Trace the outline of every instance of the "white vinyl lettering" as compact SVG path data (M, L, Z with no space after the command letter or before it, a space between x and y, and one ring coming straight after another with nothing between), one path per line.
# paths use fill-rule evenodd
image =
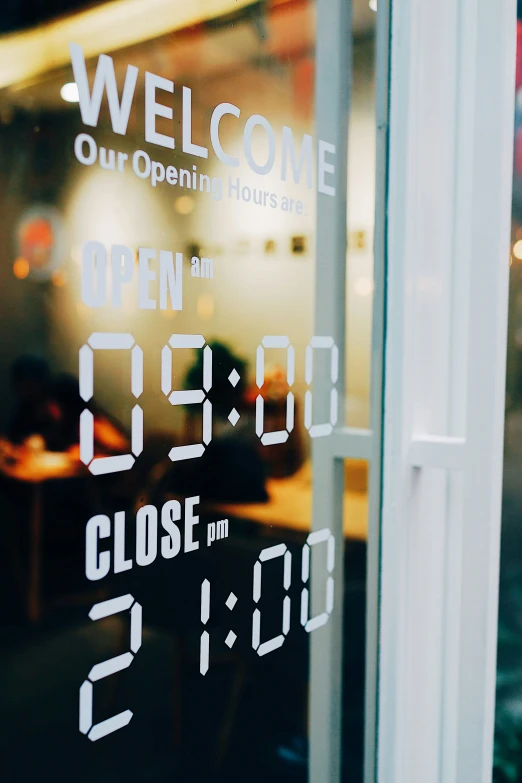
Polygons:
M110 537L111 525L109 517L105 515L96 515L89 520L86 526L86 554L85 565L86 577L90 580L98 580L103 578L109 573L110 567L110 552L104 551L100 553L98 549L98 543L100 539L104 539Z
M219 125L222 117L228 114L232 115L239 119L240 115L240 109L234 105L229 103L220 103L214 110L211 116L210 127L210 133L212 146L218 158L225 164L232 167L239 167L239 159L228 155L223 149L220 142L219 133Z
M287 394L286 417L286 429L269 432L264 432L264 399L261 392L256 396L256 433L264 446L285 443L294 427L294 419L295 401L293 392L289 390ZM256 358L256 384L259 390L264 386L265 354L265 348L287 348L287 382L289 387L293 386L295 373L295 353L287 336L265 336L257 349Z
M170 251L160 250L160 309L165 310L167 307L168 298L170 295L170 305L172 310L182 310L182 253L176 253L176 267L174 272L173 254Z
M195 505L199 504L200 500L199 496L188 498L185 503L185 516L184 539L184 552L190 552L199 549L199 542L193 540L193 529L195 525L199 524L199 516L193 514L193 510Z
M156 300L149 298L149 283L157 278L154 271L150 269L149 265L150 261L156 257L156 250L149 248L139 248L138 269L139 305L140 309L156 309Z
M191 90L187 87L183 87L182 96L183 96L182 119L182 148L184 153L204 158L208 158L208 148L192 143L192 105Z
M323 349L330 350L330 377L332 385L330 393L330 421L325 423L313 424L313 395L309 388L305 393L304 420L305 426L312 438L328 436L332 433L338 419L339 398L336 386L339 373L339 351L332 338L325 336L314 336L307 347L305 357L305 379L308 386L312 385L313 377L313 357L314 349Z
M106 303L107 285L107 256L105 248L102 244L98 242L91 241L85 243L82 249L82 274L81 289L82 301L89 307L96 308L101 307Z
M136 274L138 279L137 292L137 304L140 309L157 309L157 299L151 296L151 284L158 281L160 290L155 292L159 299L159 309L182 310L183 282L183 254L176 251L175 258L171 251L159 249L159 280L153 264L158 252L151 248L138 248L138 264L135 263L135 251L124 245L115 245L110 248L110 266L108 262L108 251L100 242L90 241L84 244L82 249L81 299L90 308L100 308L110 303L114 307L121 307L124 300L124 290L135 292L134 288L129 287ZM213 277L213 259L204 259L203 277Z
M122 285L128 283L132 280L134 268L134 257L130 248L122 245L114 245L111 250L112 289L111 296L111 303L113 307L122 307Z
M133 565L133 560L125 558L125 538L126 528L124 511L119 511L115 513L114 520L114 573L120 573L131 569Z
M140 566L147 566L151 564L155 561L157 554L157 545L158 515L156 507L151 505L147 505L139 508L136 517L136 563Z
M296 153L292 129L287 126L283 126L282 137L282 157L281 180L287 181L287 158L290 157L290 161L294 183L299 184L303 167L306 166L306 183L308 188L312 188L312 137L307 134L304 135L299 155L299 159L296 161Z
M259 656L267 654L282 646L290 629L291 611L291 599L287 594L283 600L282 625L282 633L266 641L261 642L261 611L256 607L253 613L252 634L252 646ZM278 544L262 550L254 566L253 583L253 599L256 604L260 601L262 585L262 563L283 556L283 584L286 593L289 589L291 584L291 555L285 544Z
M99 56L92 92L90 93L85 60L82 47L74 43L70 43L69 47L75 81L78 87L79 101L82 120L85 124L93 127L97 126L103 93L106 89L112 127L114 132L125 136L127 127L138 75L138 68L128 64L121 103L118 94L113 59L104 53Z
M79 350L79 377L80 397L87 403L92 399L94 392L94 350L131 350L131 390L134 397L139 398L143 391L143 352L130 334L120 333L94 332ZM80 415L80 459L94 475L105 474L129 470L143 449L143 409L136 403L131 412L131 454L120 454L115 456L99 457L94 458L94 416L87 406Z
M309 534L302 550L302 582L307 586L310 574L310 555L312 546L325 542L327 559L326 598L325 611L311 618L309 616L309 606L310 602L308 587L303 587L301 598L301 624L308 633L326 624L333 610L334 602L334 580L332 575L335 563L335 540L333 535L327 527Z
M262 115L252 115L246 122L244 130L244 153L249 166L256 173L263 175L268 174L273 168L275 157L276 143L273 130L269 122ZM252 145L252 132L256 126L260 126L266 131L268 142L268 156L265 164L261 165L256 162L253 156L251 147Z
M318 191L323 194L328 195L332 197L336 195L335 187L331 185L326 184L325 179L326 174L335 174L335 165L326 162L326 154L335 155L336 150L335 146L319 139L318 148Z
M174 93L174 82L149 72L145 72L145 141L171 149L175 149L175 141L173 137L156 132L156 118L157 116L172 120L173 118L173 108L156 102L156 90L159 89L169 93Z
M203 403L202 431L202 442L188 445L172 447L169 453L169 458L173 461L177 461L201 457L205 451L206 446L212 441L212 404L206 395L212 386L212 349L206 344L203 335L186 335L172 334L169 340L169 344L164 346L162 350L161 369L161 388L164 395L168 398L171 405L183 405ZM172 358L172 350L177 348L203 348L203 388L187 390L172 390L173 365Z
M142 606L134 600L133 595L127 594L95 604L89 612L89 618L94 621L109 617L124 611L130 610L130 650L93 666L90 671L88 677L80 687L79 696L79 729L81 733L87 735L91 741L96 741L128 725L134 714L128 709L93 725L93 683L128 668L131 664L142 643Z
M161 554L166 559L170 559L176 556L180 552L181 546L181 537L179 528L175 523L181 520L181 504L175 500L171 500L166 502L162 508L161 515L161 524L167 535L163 536L161 540Z
M96 143L92 137L85 133L81 133L75 138L74 149L75 155L79 162L88 166L93 165L97 159L97 147ZM87 144L88 150L88 154L85 153L85 144Z

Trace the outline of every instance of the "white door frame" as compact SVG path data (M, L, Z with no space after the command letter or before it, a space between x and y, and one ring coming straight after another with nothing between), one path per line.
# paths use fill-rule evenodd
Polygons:
M491 780L494 723L501 498L515 82L516 0L508 0L392 0L386 347L385 367L378 774L379 783L486 783Z
M343 540L344 459L364 459L369 464L369 499L367 553L364 782L376 783L380 543L384 333L387 149L388 142L389 30L388 0L382 0L377 19L377 90L377 170L374 239L374 276L371 372L370 429L348 427L344 425L346 321L347 207L348 130L352 71L352 10L350 0L317 0L316 67L316 135L336 145L337 163L335 177L336 199L317 194L315 334L333 335L340 354L338 425L331 437L314 441L312 447L313 479L313 530L329 524L339 545ZM329 623L314 633L311 640L309 728L310 744L309 783L338 783L341 779L343 685L342 678L343 637L351 628L343 628L343 546L336 547L334 611ZM314 376L314 388L322 399L328 399L329 378Z

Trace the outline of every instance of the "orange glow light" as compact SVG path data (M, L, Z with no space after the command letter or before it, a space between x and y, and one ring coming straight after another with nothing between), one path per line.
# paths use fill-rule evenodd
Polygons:
M45 268L49 262L51 255L55 239L53 230L49 221L44 218L34 218L23 224L19 231L19 236L21 251L31 264L40 268Z
M65 285L66 281L65 275L59 269L52 274L52 280L53 284L57 287L62 287Z
M21 279L25 279L29 274L30 266L27 260L22 257L18 257L15 261L13 265L13 273L16 278Z
M198 296L196 307L197 314L200 319L206 321L210 320L213 316L214 312L214 300L213 296L209 293L203 293Z

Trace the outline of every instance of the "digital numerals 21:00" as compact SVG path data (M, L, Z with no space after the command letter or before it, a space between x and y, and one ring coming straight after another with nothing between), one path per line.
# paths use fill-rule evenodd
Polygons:
M262 549L253 567L253 596L254 608L252 618L252 647L260 657L281 647L290 630L291 599L288 594L291 584L291 554L286 545L282 543ZM95 741L128 725L133 715L132 711L128 709L93 725L93 684L102 679L115 674L129 667L142 644L142 607L130 593L94 604L88 615L94 621L130 610L130 647L129 651L102 662L92 667L87 678L80 687L79 714L79 730L91 740ZM303 586L301 593L300 614L300 623L308 633L326 624L334 607L334 590L335 538L328 528L311 532L302 548L301 575ZM283 585L285 593L282 604L282 623L281 633L261 642L261 612L258 607L262 590L262 568L264 563L276 558L283 558ZM322 543L326 545L326 595L324 611L310 617L309 577L310 573L311 548ZM211 585L209 579L204 579L201 585L200 619L204 628L210 620L210 603ZM210 634L204 629L200 638L200 674L205 676L209 668ZM232 612L238 600L232 591L224 604ZM231 649L237 637L231 629L223 641ZM143 514L143 522L148 514Z

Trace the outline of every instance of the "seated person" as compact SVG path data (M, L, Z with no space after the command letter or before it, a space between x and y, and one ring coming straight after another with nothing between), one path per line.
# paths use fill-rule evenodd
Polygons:
M47 433L46 445L49 451L67 451L79 459L79 422L82 411L87 408L94 414L94 435L95 455L127 452L129 445L128 440L121 430L92 400L86 403L80 398L78 382L74 376L64 373L55 377L50 384L48 394L47 411L52 424Z
M258 446L254 439L240 432L235 432L229 435L219 435L210 442L202 456L196 460L175 462L161 484L165 492L181 496L199 495L202 501L221 503L259 503L268 501L268 494L266 490L266 473L264 464L259 454Z
M266 487L266 469L259 451L259 442L250 430L240 424L232 430L227 418L232 408L243 408L245 392L246 363L221 342L211 342L213 374L212 388L207 395L212 404L213 437L201 458L174 462L161 482L160 492L183 496L200 495L202 502L241 503L254 503L265 502L269 499ZM198 350L196 360L187 373L184 384L185 389L201 388L203 375L202 352ZM235 369L240 377L235 387L230 383L229 376ZM188 408L187 413L193 421L192 408ZM198 423L193 429L200 432L202 425Z
M38 455L53 452L67 454L72 462L79 461L79 421L81 412L88 407L94 414L94 442L96 455L119 453L129 451L128 439L117 425L91 401L87 404L80 398L78 382L72 375L61 374L53 378L45 361L36 357L24 356L16 360L11 370L12 386L17 398L15 410L7 429L7 438L0 439L0 454L4 462L4 467L24 459L34 461Z

